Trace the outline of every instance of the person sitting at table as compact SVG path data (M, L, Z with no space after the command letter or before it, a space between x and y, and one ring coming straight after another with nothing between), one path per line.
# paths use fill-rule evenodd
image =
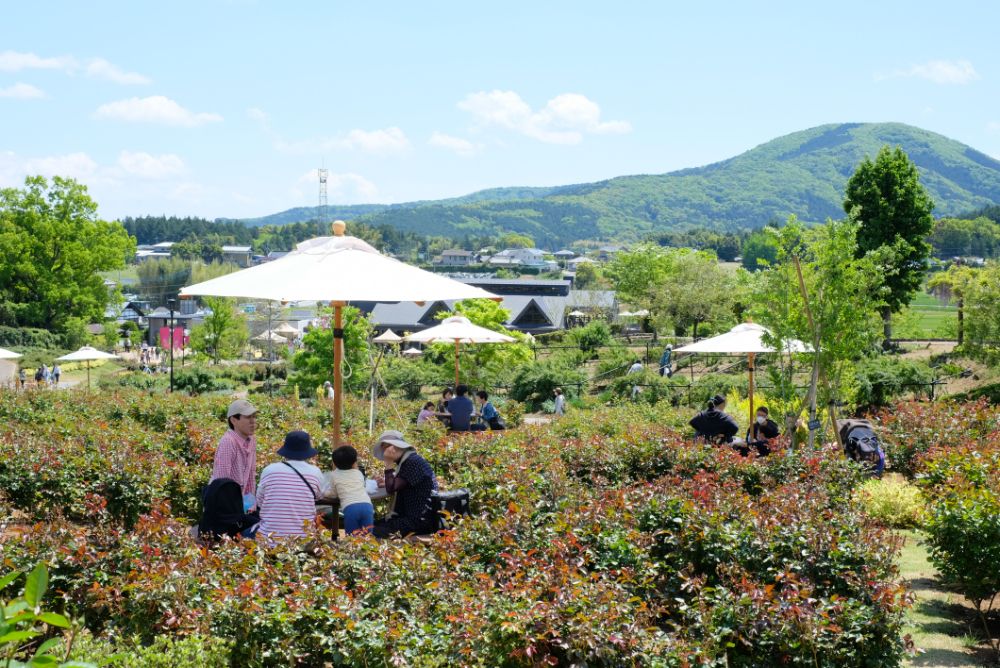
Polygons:
M475 408L472 401L468 398L468 385L461 384L456 387L456 396L447 402L450 417L450 431L459 432L484 430L485 426L478 424L473 424L472 419L475 414Z
M505 430L506 428L497 410L489 400L488 394L484 391L480 390L477 394L480 404L480 415L482 422L492 430Z
M257 501L260 506L261 522L259 528L259 535L281 537L306 535L305 525L316 521L316 500L330 496L330 486L320 469L307 461L317 455L318 451L312 446L309 434L303 431L292 431L286 435L283 447L276 452L285 459L269 465L263 469L257 489Z
M336 470L323 474L331 490L327 498L337 498L344 516L344 530L346 534L366 531L370 533L374 523L374 508L366 489L365 474L359 469L357 451L352 446L344 445L334 450L332 456Z
M755 448L760 456L765 456L771 453L770 447L772 440L778 438L780 431L778 424L769 418L769 411L767 407L762 406L757 408L755 421L748 432L747 439L747 445Z
M445 388L442 393L442 397L436 407L437 416L446 427L450 428L451 423L450 420L449 403L453 397L453 392L451 388Z
M707 442L719 445L727 445L733 443L733 437L739 432L739 426L733 417L725 413L726 399L720 395L715 395L708 403L706 409L695 416L689 423L695 430L697 437L701 437Z
M388 515L375 523L372 533L377 538L405 537L412 534L429 534L437 531L437 516L432 504L432 493L438 489L436 477L429 463L415 451L413 446L407 442L400 431L390 430L382 433L371 449L374 457L390 466L379 480L380 486L384 487L387 493L392 495Z
M415 424L421 425L426 423L436 415L435 410L435 406L433 402L429 401L428 400L419 413Z

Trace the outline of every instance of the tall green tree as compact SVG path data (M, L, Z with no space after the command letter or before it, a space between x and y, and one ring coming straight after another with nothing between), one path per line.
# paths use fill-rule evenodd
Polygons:
M961 346L964 342L965 298L966 287L974 281L979 270L965 265L952 264L947 270L933 274L926 284L929 292L945 302L955 301L957 309L957 344Z
M90 197L85 186L71 179L54 177L51 182L40 176L26 178L24 189L10 188L0 190L0 324L65 331L75 323L101 321L107 304L117 296L109 293L99 272L121 268L135 249L135 241L120 224L100 220L97 215L97 205Z
M672 265L675 249L669 249L653 244L643 244L631 250L617 253L604 270L604 274L610 279L620 300L638 307L651 308L656 287L662 283Z
M992 264L975 273L963 286L963 292L966 320L965 325L967 346L991 362L996 362L1000 357L1000 302L1000 266Z
M204 297L203 302L212 311L204 320L191 331L191 346L195 350L209 355L217 365L221 359L235 357L248 342L248 332L245 317L237 308L234 300L220 297Z
M166 305L169 299L177 298L180 288L190 284L192 275L192 265L191 261L177 257L148 259L141 262L137 265L137 273L139 281L139 292L141 296L155 307Z
M703 324L715 321L732 321L735 317L734 309L737 295L736 276L733 271L720 265L716 257L710 252L685 249L673 249L665 273L653 287L652 308L653 314L659 319L669 318L676 330L690 329L694 338L699 337L699 327Z
M921 286L932 247L926 240L933 228L934 222L931 214L934 204L920 182L917 169L902 148L883 146L874 161L866 157L847 183L844 210L849 216L853 215L860 224L857 234L857 252L858 258L871 251L880 250L884 284L888 288L881 311L884 334L884 346L890 346L892 332L891 315L906 306Z
M292 361L294 371L288 382L298 386L303 396L311 396L316 387L333 378L333 332L329 323L325 326L314 327L303 336L303 348L295 354ZM344 329L344 389L360 390L366 387L370 379L369 341L372 328L370 323L356 307L345 307L343 311ZM331 309L325 308L320 312L324 319L331 318Z
M777 231L769 226L751 233L744 241L742 248L742 266L749 271L756 271L765 266L773 264L777 259L778 251Z

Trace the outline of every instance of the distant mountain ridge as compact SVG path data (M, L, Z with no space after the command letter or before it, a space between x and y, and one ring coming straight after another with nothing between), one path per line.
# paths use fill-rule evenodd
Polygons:
M427 234L458 237L468 234L505 231L528 233L542 246L560 246L580 239L633 240L652 232L701 227L723 231L752 228L795 214L804 221L817 222L842 216L844 184L865 156L874 157L882 145L901 146L919 168L922 183L934 198L936 216L954 215L1000 202L1000 162L964 144L929 131L899 123L845 123L820 126L774 139L735 157L709 165L657 175L622 176L599 182L544 188L495 188L452 199L401 204L330 207L327 215ZM246 221L251 224L276 224L317 218L317 209L306 207Z

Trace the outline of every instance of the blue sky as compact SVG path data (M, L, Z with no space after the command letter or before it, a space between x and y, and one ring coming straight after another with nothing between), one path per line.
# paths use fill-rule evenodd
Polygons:
M551 1L380 3L219 1L153 3L99 1L7 4L0 27L0 186L20 185L26 173L71 175L88 184L105 217L158 214L240 217L261 215L317 203L316 167L330 169L329 203L392 202L448 197L496 186L568 184L636 173L660 173L725 159L782 134L829 122L900 121L936 131L1000 158L1000 51L994 47L1000 4L977 2L620 2Z

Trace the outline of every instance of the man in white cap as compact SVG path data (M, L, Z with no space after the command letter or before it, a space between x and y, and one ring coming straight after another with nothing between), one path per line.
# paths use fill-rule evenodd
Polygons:
M247 400L239 399L232 402L227 411L227 418L229 429L220 440L215 456L211 481L222 478L232 479L240 485L248 511L256 506L256 457L257 445L255 437L257 409Z

